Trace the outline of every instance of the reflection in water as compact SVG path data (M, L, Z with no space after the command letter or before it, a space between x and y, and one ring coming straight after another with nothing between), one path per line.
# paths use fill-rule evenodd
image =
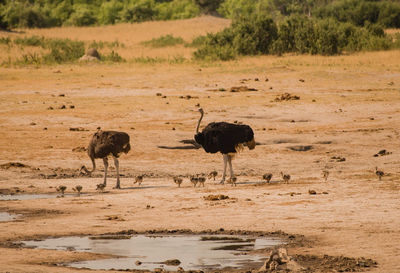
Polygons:
M118 269L122 270L127 269L143 269L152 270L158 267L162 267L168 270L176 270L178 266L169 266L161 264L164 260L177 259L181 262L180 266L186 270L191 269L203 269L231 267L239 267L244 264L254 262L259 262L262 257L255 255L239 255L245 251L261 249L284 243L281 240L272 238L263 238L249 239L248 237L228 236L224 236L223 241L221 237L213 236L207 236L207 241L200 235L154 236L138 235L130 238L118 239L101 239L101 237L68 237L52 239L47 239L43 241L25 241L26 246L33 246L46 249L69 250L83 251L104 254L109 254L123 256L123 258L118 258L78 262L69 264L69 266L79 268L102 269ZM142 262L139 266L134 263L138 260Z

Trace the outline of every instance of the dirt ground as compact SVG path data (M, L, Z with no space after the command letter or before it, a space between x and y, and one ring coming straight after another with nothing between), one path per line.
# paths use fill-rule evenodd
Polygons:
M0 272L74 272L78 269L55 267L56 263L103 257L97 254L20 248L13 243L21 240L71 235L114 233L132 229L136 231L188 229L194 232L206 230L241 230L267 232L281 231L288 234L303 235L305 240L288 249L290 256L307 257L363 257L377 261L377 267L359 269L368 272L400 272L400 171L400 140L400 50L334 57L293 56L248 58L221 64L192 64L170 65L123 64L115 65L89 64L34 68L0 68L0 193L56 193L56 186L65 185L69 194L76 185L81 185L86 196L16 201L0 201L0 211L21 215L16 221L0 222ZM198 109L199 104L205 111L202 127L213 121L241 122L252 126L258 144L254 150L243 150L232 163L238 179L237 187L217 184L208 179L204 188L193 188L187 176L216 170L220 180L223 164L221 154L207 154L201 149L164 149L157 146L185 146L179 140L192 139L199 116ZM96 192L96 184L102 183L102 160L97 160L98 170L93 177L79 176L79 169L82 164L91 165L84 149L97 128L125 131L130 134L132 150L120 158L122 190L114 190L115 174L112 161L105 193ZM338 272L338 268L321 266L321 262L316 262L303 272ZM211 194L223 194L229 196L227 200L209 201L202 198ZM171 178L177 175L185 176L182 187L178 188ZM261 184L263 173L273 173L271 184ZM257 89L253 91L230 92L231 88L242 86ZM280 171L292 175L288 185L281 182ZM285 93L298 96L298 100L278 100ZM141 187L133 183L136 175L145 175ZM375 166L386 173L380 182L375 173ZM326 183L322 177L322 170L330 171Z

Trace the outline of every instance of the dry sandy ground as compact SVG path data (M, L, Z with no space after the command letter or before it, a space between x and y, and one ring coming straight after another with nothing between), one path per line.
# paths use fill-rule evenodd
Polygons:
M379 264L367 272L400 272L400 200L399 196L400 132L400 51L377 53L366 53L353 56L325 57L295 56L250 58L224 64L144 65L125 64L108 66L99 64L33 68L0 68L0 165L0 188L3 193L18 189L26 193L54 193L57 186L65 185L69 194L75 185L82 185L86 196L20 201L0 201L0 211L23 214L17 221L0 222L0 272L73 272L77 269L54 267L53 263L82 260L96 255L83 253L17 248L12 248L10 242L26 239L83 234L100 234L131 229L135 231L185 229L194 231L226 229L271 232L280 230L287 233L304 235L308 243L289 248L289 255L306 254L372 258ZM179 150L161 149L156 146L181 146L180 139L192 139L199 116L198 103L206 112L202 126L212 121L242 122L251 126L260 145L251 151L246 149L237 156L233 163L238 180L237 188L208 181L204 188L193 188L186 177L180 189L171 180L174 175L189 175L217 170L220 176L222 169L222 156L207 154L202 150ZM122 190L111 189L115 182L115 169L111 169L105 194L96 192L96 185L102 181L102 161L97 161L99 168L94 177L79 177L79 166L91 163L81 147L87 147L90 136L99 128L124 131L130 133L132 150L120 159ZM225 194L231 198L224 201L205 201L202 197L210 194ZM266 171L273 173L272 184L256 185ZM276 97L286 92L299 96L299 100L275 101ZM247 86L258 90L250 92L229 92L232 86ZM292 151L289 146L312 145L310 151ZM135 175L145 174L141 188L133 184ZM289 184L282 184L280 171L292 175ZM376 166L386 173L380 182L375 173ZM330 172L327 183L320 177L324 168ZM9 162L21 162L28 167L9 167ZM373 157L385 148L390 154ZM310 195L308 190L315 190L317 195ZM78 127L84 130L70 131Z

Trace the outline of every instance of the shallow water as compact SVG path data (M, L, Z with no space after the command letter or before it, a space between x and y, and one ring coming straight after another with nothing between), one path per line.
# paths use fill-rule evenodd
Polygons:
M16 219L17 217L17 215L13 215L6 212L0 212L0 222L5 221L11 221Z
M60 196L60 194L55 194L57 193L53 194L15 194L11 195L5 194L0 194L0 201L3 200L24 200L43 199L56 198ZM64 197L71 197L78 196L77 194L64 194ZM85 194L81 194L82 197Z
M117 258L86 261L67 264L67 266L79 268L102 269L108 270L113 269L121 270L128 269L135 269L152 270L155 268L164 268L167 270L176 270L179 265L186 270L213 269L228 267L239 267L251 263L263 262L264 257L247 253L250 250L262 249L284 243L281 240L273 238L253 238L240 236L177 235L178 236L154 236L138 235L130 238L118 239L106 239L99 237L67 237L51 239L47 239L42 241L23 241L26 246L46 249L67 250L81 251L122 256L122 258ZM176 266L170 266L162 264L163 261L177 259L182 263ZM137 265L134 263L139 260L143 264ZM205 236L208 240L204 240ZM249 255L242 255L244 253Z

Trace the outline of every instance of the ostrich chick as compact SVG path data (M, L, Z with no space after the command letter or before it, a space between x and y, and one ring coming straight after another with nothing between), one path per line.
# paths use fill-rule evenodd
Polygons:
M101 183L96 185L96 190L103 192L106 186L104 183Z
M178 187L180 187L183 181L182 178L178 177L174 177L173 180L174 178L174 183L178 185Z
M268 173L264 174L262 178L267 182L265 183L269 183L273 175L271 173Z
M224 165L224 170L220 184L224 183L226 176L226 170L227 164L229 164L230 170L230 177L233 178L234 176L232 165L232 160L235 154L246 146L251 150L255 148L256 143L254 137L254 132L250 126L241 124L235 124L224 122L214 122L210 123L199 133L199 129L201 121L204 115L204 111L201 107L199 111L201 115L198 122L194 138L197 143L200 144L207 153L215 153L219 152L223 155Z
M289 174L283 174L283 172L281 172L282 180L283 178L284 182L288 184L291 177Z
M99 129L92 137L89 144L88 149L88 154L92 162L93 167L91 171L90 171L83 165L80 170L86 172L86 174L90 175L96 170L95 158L102 158L104 165L104 180L103 184L106 186L107 173L108 167L108 156L112 155L116 169L117 175L117 182L115 188L120 189L119 167L119 163L118 159L122 152L126 154L131 150L130 142L130 138L128 134L123 132L111 131L103 131Z
M214 182L216 177L218 174L218 172L217 171L213 171L208 174L208 179L214 178L213 179Z
M237 180L237 178L236 177L232 177L228 179L227 183L231 184L233 186L237 186L236 182Z
M135 180L134 184L138 183L139 187L143 181L143 175L140 175L136 177Z
M64 193L67 188L66 186L62 185L61 185L57 187L56 190L57 192L61 192L61 196L64 196Z
M376 172L375 173L378 177L380 181L383 175L384 177L384 172L378 169L378 167L376 167Z
M194 187L196 187L196 186L199 181L198 182L198 177L192 176L190 176L190 180Z
M204 176L200 176L199 178L198 176L198 180L199 186L201 186L205 187L205 183L206 179Z
M329 175L329 171L327 170L323 170L322 172L322 176L325 180L326 182L327 180Z

